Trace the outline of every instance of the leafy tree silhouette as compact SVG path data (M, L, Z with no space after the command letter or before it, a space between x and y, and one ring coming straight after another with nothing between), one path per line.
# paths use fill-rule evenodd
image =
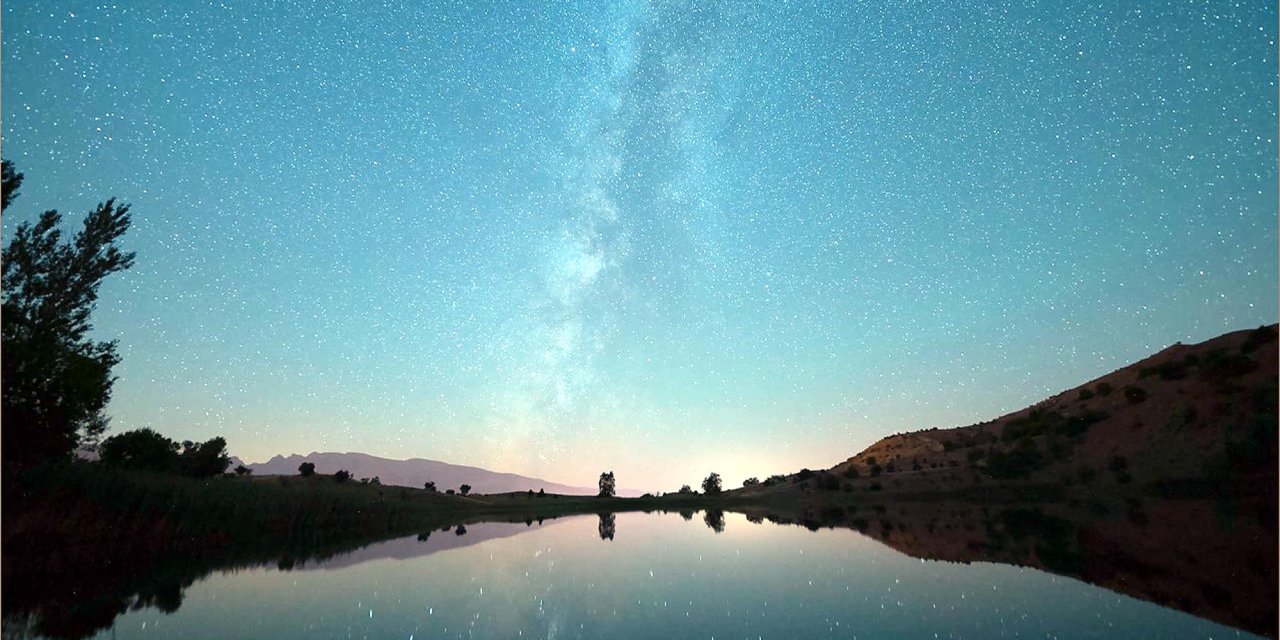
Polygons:
M472 487L468 484L462 484L459 488L459 493L464 496L468 495Z
M129 207L112 199L98 205L84 220L83 227L70 241L64 241L59 227L62 215L55 210L44 211L35 223L19 223L3 252L3 323L0 327L3 375L2 424L5 460L23 463L69 455L81 442L95 442L107 428L108 419L104 412L114 381L111 370L119 361L115 342L90 340L90 318L104 277L132 266L135 254L122 252L115 244L130 226ZM8 160L3 162L3 209L15 199L23 178Z
M702 482L702 487L705 494L712 495L721 493L722 489L722 483L720 475L717 473L713 472Z
M196 477L205 477L219 475L225 472L230 463L225 440L219 436L202 443L185 441L181 445L150 429L145 428L115 435L104 440L99 450L101 461L106 465L168 473L176 473ZM242 465L236 471L243 476L252 471Z
M599 497L614 497L616 493L615 475L611 471L602 473L599 478Z
M310 462L305 462L300 464L298 469L301 476L308 477L315 475L315 464Z

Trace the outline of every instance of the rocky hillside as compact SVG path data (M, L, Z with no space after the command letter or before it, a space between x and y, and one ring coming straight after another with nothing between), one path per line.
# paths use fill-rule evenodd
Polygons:
M992 421L964 427L891 435L814 479L819 488L897 492L973 490L977 484L1047 484L1090 491L1137 488L1176 493L1212 490L1225 484L1240 489L1263 487L1274 497L1277 478L1277 326L1273 325L1223 335L1196 345L1176 344L1146 359Z

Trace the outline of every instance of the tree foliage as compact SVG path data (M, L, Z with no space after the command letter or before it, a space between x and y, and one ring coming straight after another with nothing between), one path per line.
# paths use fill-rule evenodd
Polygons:
M70 240L62 239L61 214L54 210L44 211L35 223L19 223L3 252L3 323L2 327L3 377L3 433L5 459L25 462L69 455L81 442L93 442L106 430L108 419L104 413L114 380L110 370L119 362L115 342L90 340L90 317L96 305L100 285L108 275L131 267L135 254L121 251L115 244L130 226L129 207L108 199L85 217L82 229ZM3 207L13 202L23 178L8 161L3 163Z
M302 462L299 467L298 470L300 474L305 477L313 476L315 473L315 464L310 462Z
M708 495L720 494L722 490L722 483L720 475L718 473L712 472L702 483L703 492Z
M179 444L147 427L115 435L104 440L99 449L101 462L107 465L160 472L173 472L178 456Z
M459 488L459 493L464 496L468 495L472 488L469 484L462 484Z
M599 497L614 497L616 494L616 485L614 473L610 471L601 474L599 478Z
M201 443L186 441L180 444L148 428L144 428L118 434L105 439L99 449L101 462L108 465L134 469L199 477L219 475L225 472L230 463L225 440L220 436ZM242 465L235 471L242 476L252 471Z

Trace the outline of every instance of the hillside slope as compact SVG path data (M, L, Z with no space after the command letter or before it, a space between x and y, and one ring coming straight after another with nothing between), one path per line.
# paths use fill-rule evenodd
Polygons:
M1277 463L1277 326L1229 333L1196 345L1175 344L1150 357L1028 407L989 422L945 430L936 429L887 437L829 470L843 479L877 484L885 491L924 491L954 489L991 482L1038 483L1093 487L1157 484L1171 490L1189 480L1243 483L1275 491Z

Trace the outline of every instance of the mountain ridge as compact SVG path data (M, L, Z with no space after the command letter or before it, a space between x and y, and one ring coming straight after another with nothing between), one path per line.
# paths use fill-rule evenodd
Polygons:
M473 493L487 494L545 490L546 492L568 495L596 495L597 488L571 485L509 472L495 471L476 466L456 464L425 458L393 459L361 452L321 452L313 451L305 455L295 453L274 455L265 462L249 463L233 457L231 467L241 464L252 470L255 475L296 475L300 464L307 462L315 463L316 473L331 474L344 469L357 478L377 478L384 485L421 488L428 481L434 482L438 490L457 489L463 484L469 484ZM625 497L639 496L642 492L631 489L619 489L618 494Z

